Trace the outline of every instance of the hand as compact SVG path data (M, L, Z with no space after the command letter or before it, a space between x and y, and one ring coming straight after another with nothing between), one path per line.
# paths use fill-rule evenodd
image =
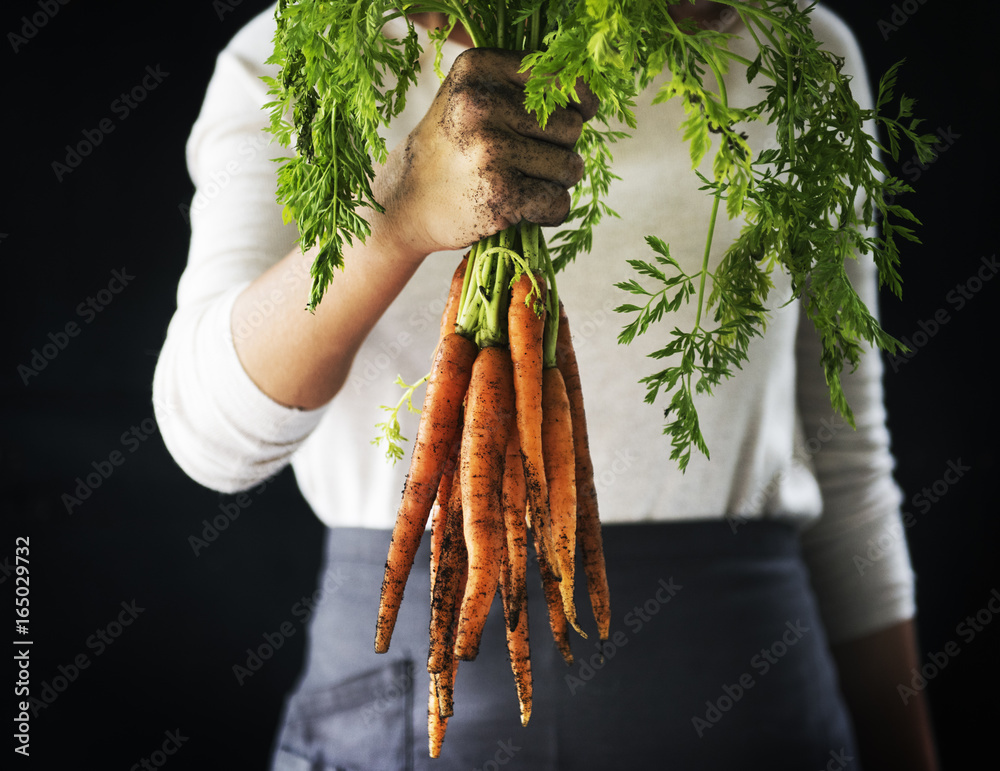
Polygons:
M680 22L685 19L692 19L700 29L720 31L727 31L738 20L739 15L732 7L708 0L696 0L692 3L685 2L669 6L668 12L675 22Z
M433 251L463 248L524 219L542 225L558 225L568 216L571 199L569 191L583 176L583 160L573 149L584 122L596 114L597 100L581 81L576 90L580 101L554 111L543 130L533 116L525 111L523 88L529 74L518 72L522 55L512 51L470 48L459 56L426 115L401 147L395 149L377 179L374 192L386 211L382 224L405 252L421 257Z

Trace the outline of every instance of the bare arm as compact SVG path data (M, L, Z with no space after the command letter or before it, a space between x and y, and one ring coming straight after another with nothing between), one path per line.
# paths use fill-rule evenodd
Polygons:
M572 150L584 122L596 113L596 100L581 86L581 102L552 115L544 130L523 110L524 75L516 72L521 58L512 52L471 50L461 54L427 114L401 147L394 148L385 166L377 169L372 191L387 213L366 215L373 232L367 242L345 250L345 270L337 274L315 314L304 313L309 289L308 267L313 255L294 251L252 283L235 302L232 318L233 329L247 327L252 314L277 290L292 300L275 305L251 335L235 336L237 354L248 375L264 393L283 405L311 409L327 403L344 384L355 353L377 320L431 252L465 247L524 219L543 225L558 225L569 212L569 190L583 175L582 159Z
M842 690L853 718L863 767L888 771L937 771L938 765L925 692L920 690L916 695L908 694L905 704L896 689L899 684L909 685L912 675L911 668L919 668L913 621L905 621L864 637L833 646L833 653L840 672Z

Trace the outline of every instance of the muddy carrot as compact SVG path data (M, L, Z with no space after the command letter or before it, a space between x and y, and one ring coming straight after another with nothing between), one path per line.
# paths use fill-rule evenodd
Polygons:
M554 549L550 558L558 564L559 588L567 621L582 636L587 637L577 623L574 597L576 544L576 504L575 461L570 407L562 375L558 367L550 367L543 370L543 421L542 432L545 469L549 492L549 507Z
M489 346L481 350L475 362L468 390L468 401L463 429L460 468L465 538L468 555L468 581L462 604L455 649L457 657L467 660L475 659L487 616L499 584L501 551L505 538L501 505L503 472L511 420L514 408L511 359L507 348Z
M376 628L375 649L379 654L387 651L407 580L446 464L460 431L462 404L477 353L475 343L453 332L442 340L431 371L409 469L388 552Z
M453 655L454 643L454 626L455 614L462 597L459 593L459 584L465 567L466 549L464 539L461 488L457 471L448 492L448 497L443 506L443 523L441 538L441 558L438 562L431 594L431 616L429 629L428 672L433 674L444 671L448 660Z
M557 365L562 373L570 405L572 418L576 476L577 508L577 541L581 553L590 601L601 641L608 638L610 626L610 600L593 468L590 451L579 368L565 307L560 302L560 317L557 346Z
M532 527L535 531L537 548L545 552L552 544L549 510L549 494L545 471L542 441L542 402L543 336L545 324L545 282L542 274L538 273L535 278L542 295L534 297L531 276L524 272L512 286L508 318L508 335L513 368L517 427L527 496L533 508ZM560 564L554 559L545 559L545 564L559 575Z
M554 640L566 664L570 666L573 662L573 656L568 635L568 625L559 588L560 581L555 578L551 570L540 564L539 570L542 580L548 615L550 629ZM539 551L536 539L536 552L540 563L545 558ZM529 503L529 519L531 517Z
M529 630L526 603L513 596L512 589L516 581L511 575L518 557L512 557L506 543L503 550L501 592L505 618L506 643L519 704L522 725L527 726L531 714L533 690L530 657Z

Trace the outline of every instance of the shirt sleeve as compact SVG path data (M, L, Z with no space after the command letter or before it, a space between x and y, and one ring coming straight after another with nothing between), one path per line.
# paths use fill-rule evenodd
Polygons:
M253 328L232 330L231 311L236 298L249 283L295 248L296 227L285 223L275 198L276 166L274 158L287 153L263 131L269 117L262 108L269 96L259 76L272 73L258 60L274 30L267 11L245 27L219 55L199 116L193 127L186 148L187 164L195 189L190 208L191 240L187 263L178 287L177 304L154 373L153 392L154 410L169 452L185 473L200 484L222 492L242 491L280 471L319 422L324 409L305 411L279 405L259 390L243 369L235 349L234 334L253 334ZM248 322L266 317L276 303L290 301L278 293L260 307Z
M830 641L834 643L860 637L915 615L915 578L909 557L901 508L902 494L893 477L894 461L891 450L882 385L883 368L879 353L866 347L858 367L852 372L847 365L842 376L843 389L855 419L855 429L833 411L820 361L822 345L818 334L803 310L797 338L797 398L803 426L806 452L821 487L823 509L821 517L802 533L803 550ZM830 28L831 50L845 55L855 97L863 108L871 105L872 97L858 47L846 26L827 11L823 23ZM865 305L877 316L878 289L876 268L870 256L846 261L847 276Z

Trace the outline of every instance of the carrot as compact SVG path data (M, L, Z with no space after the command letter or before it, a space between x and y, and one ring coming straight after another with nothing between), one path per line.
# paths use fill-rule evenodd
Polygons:
M430 515L431 523L430 575L430 586L432 599L438 571L441 565L443 557L447 557L447 545L446 540L448 521L448 506L452 488L457 452L457 447L448 462L442 474L437 493Z
M576 541L576 506L575 461L570 407L562 374L556 366L543 370L542 433L545 468L549 491L551 525L555 554L550 558L558 564L559 588L567 621L581 636L587 637L577 623L574 596Z
M536 535L536 550L547 608L550 628L555 642L566 664L571 665L574 661L568 634L568 625L559 588L560 581L554 577L554 573L543 564L544 556L538 547ZM530 502L528 506L530 518Z
M542 441L542 393L544 312L536 313L534 307L545 308L545 284L543 275L539 273L534 277L544 296L533 298L530 307L525 303L533 289L530 275L524 273L513 283L508 314L508 335L513 369L517 424L527 496L531 503L533 512L532 523L537 548L545 552L553 545L549 517L549 495L545 471ZM554 558L541 561L558 575L560 566Z
M465 278L469 254L465 254L453 274L445 307L441 317L439 339L443 339L448 334L454 332Z
M437 563L436 572L432 573L430 640L427 669L432 674L444 671L449 656L453 655L454 639L454 618L460 597L459 584L466 560L466 549L463 530L461 488L457 473L449 488L447 498L444 502L441 532L441 556ZM435 533L432 528L432 544Z
M522 725L526 726L530 718L532 703L532 683L527 612L527 606L522 597L516 597L512 590L517 580L510 575L517 570L518 556L509 550L509 538L503 549L501 592L506 623L505 627L507 648L519 703ZM523 507L520 515L523 522Z
M509 570L505 574L502 587L506 593L505 607L509 602L510 612L506 618L509 630L514 631L521 617L520 610L526 605L527 537L525 516L526 492L521 459L519 438L516 427L512 427L508 441L502 489L504 521Z
M442 340L449 334L454 333L457 319L468 262L469 253L466 253L454 271L451 281L445 305L439 324L439 336L432 360L436 355Z
M439 706L439 713L442 718L452 716L454 709L453 693L456 674L459 661L453 648L446 652L445 664L441 672L431 675L434 679L438 690ZM462 548L460 561L461 571L455 586L456 598L461 598L464 594L468 577L468 564L465 558L465 550ZM457 632L457 628L460 618L460 601L455 601L454 606L454 613L452 619L452 638Z
M434 676L432 675L429 680L428 711L428 746L430 757L439 758L447 726L448 718L440 715L438 691Z
M464 541L461 537L461 516L460 499L459 484L453 484L452 495L458 498L459 504L457 512L458 527L449 521L449 534L453 531L457 531L459 537L451 541L452 553L450 559L455 569L455 579L450 582L451 602L451 613L447 620L447 633L439 671L430 673L429 681L428 726L429 750L431 757L439 757L449 719L454 713L454 686L458 663L451 645L457 624L459 603L456 599L461 597L464 590L467 573L466 566ZM454 519L455 508L448 506L449 518ZM443 582L436 583L435 592L443 587Z
M592 460L590 455L589 442L580 374L565 306L560 302L560 316L557 341L557 365L562 373L571 410L575 460L577 503L577 541L581 550L589 597L601 640L608 640L610 624L610 601Z
M444 469L460 430L462 402L477 353L476 343L452 332L442 340L435 358L428 383L420 422L412 453L411 463L388 552L376 628L375 649L379 654L387 651L409 573L425 527Z
M481 350L475 362L469 388L462 439L460 468L465 539L468 555L468 582L463 598L455 648L456 655L463 660L473 660L477 654L483 628L499 583L501 549L505 539L501 506L503 471L511 420L514 408L511 358L507 349L489 345Z

